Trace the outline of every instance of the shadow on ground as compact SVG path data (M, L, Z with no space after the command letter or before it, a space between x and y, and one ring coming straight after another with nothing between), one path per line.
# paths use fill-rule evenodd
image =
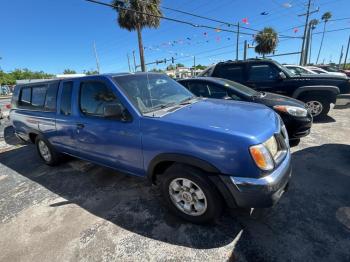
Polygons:
M336 122L336 120L332 117L328 115L324 116L323 118L316 120L314 120L314 124L317 124L330 123Z
M238 260L257 261L350 261L349 247L350 243L350 196L349 192L350 178L350 145L336 144L326 144L321 146L311 147L293 153L293 175L289 189L278 205L258 220L245 220L243 233L237 244L232 261Z
M11 126L6 126L3 133L5 142L9 145L22 145L26 144L25 142L20 139L15 135L14 128Z
M0 163L64 198L65 201L50 204L53 209L74 203L91 213L130 231L149 238L173 244L200 249L207 249L224 246L236 239L239 239L230 261L350 261L348 249L350 245L350 226L349 222L350 196L349 192L350 178L350 145L327 144L321 146L307 148L293 153L293 176L289 190L275 208L265 211L258 211L250 217L240 215L232 217L226 214L216 225L201 226L185 223L174 217L165 209L157 189L149 186L145 180L120 174L112 170L81 161L74 160L53 168L45 166L37 155L33 146L26 146L0 154Z
M146 179L125 175L110 169L79 160L72 160L55 167L49 167L43 164L36 151L35 146L28 145L0 154L0 163L65 199L65 201L51 203L49 207L58 208L65 205L75 204L91 213L130 231L153 239L177 245L202 249L207 249L224 246L232 242L242 228L239 221L232 219L227 213L214 225L195 226L180 220L172 215L167 211L157 188L150 186ZM21 141L14 137L10 126L5 133L6 142L13 144ZM14 202L20 199L13 199ZM7 204L12 206L17 204Z

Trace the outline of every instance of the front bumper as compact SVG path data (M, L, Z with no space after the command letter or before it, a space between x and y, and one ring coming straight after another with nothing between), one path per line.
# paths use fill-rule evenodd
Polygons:
M311 114L307 113L309 114L305 117L295 117L288 115L281 115L281 117L285 125L288 132L289 139L298 139L306 136L310 133L313 122L313 118Z
M289 151L285 158L278 168L270 174L264 177L260 178L237 177L231 176L225 176L221 175L221 179L225 184L233 198L237 207L252 208L264 208L273 206L281 197L288 187L288 183L292 173L290 152Z

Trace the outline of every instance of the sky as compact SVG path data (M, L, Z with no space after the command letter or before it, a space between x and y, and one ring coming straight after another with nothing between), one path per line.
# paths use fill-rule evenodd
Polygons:
M73 69L80 73L86 70L96 70L96 64L93 46L95 41L102 73L129 71L127 56L129 54L131 66L133 66L132 54L135 49L136 64L139 64L137 37L136 33L119 28L117 21L117 13L110 8L90 3L83 0L62 0L58 1L40 0L0 0L1 19L0 68L8 73L17 68L22 68L56 74L62 73L66 69ZM194 27L169 21L162 20L159 29L144 29L143 35L146 63L172 57L176 58L176 62L192 67L195 56L196 64L209 65L219 61L236 59L236 33ZM164 6L178 9L231 23L247 22L244 26L260 30L266 26L271 26L281 34L289 36L302 36L305 17L297 16L306 12L306 0L222 0L218 1L206 0L164 0L160 3ZM350 30L326 33L323 49L320 56L320 61L332 61L338 63L342 45L346 48ZM312 15L311 19L321 17L324 12L331 11L334 19L349 17L350 0L313 0L312 11L319 7L320 11ZM222 24L204 20L162 9L164 16L230 30L236 29ZM301 51L301 40L297 38L281 38L275 54ZM350 18L327 23L327 30L350 28ZM314 34L311 61L315 62L322 34ZM293 64L299 62L299 55L275 57L278 62ZM253 35L241 35L239 42L239 57L243 59L243 43L245 39L253 46ZM151 66L147 69L157 68L162 69L170 63ZM249 48L248 57L256 57L255 49ZM315 33L322 32L323 24L314 29ZM254 34L255 30L242 30L242 32ZM268 15L261 15L264 11Z

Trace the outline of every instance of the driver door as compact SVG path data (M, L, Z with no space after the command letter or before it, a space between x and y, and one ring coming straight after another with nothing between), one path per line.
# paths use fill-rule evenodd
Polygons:
M79 117L76 123L76 129L78 145L80 151L83 158L129 173L138 174L142 174L143 166L141 146L141 135L138 120L132 119L126 108L122 105L112 84L102 79L98 80L81 81L79 84L78 97L78 113ZM129 116L127 120L123 118L118 119L107 117L105 112L107 108L114 105L120 105L124 113Z

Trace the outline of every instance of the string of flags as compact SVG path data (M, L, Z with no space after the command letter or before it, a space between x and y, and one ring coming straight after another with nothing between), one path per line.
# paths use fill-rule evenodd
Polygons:
M160 44L154 45L150 45L144 46L144 50L153 51L160 51L165 49L174 47L182 45L192 45L197 44L212 43L214 42L219 43L223 41L229 41L233 40L233 36L228 35L224 35L210 34L208 32L204 32L200 35L196 34L191 36L189 36L179 39L164 42ZM216 30L217 34L222 32L220 30ZM211 37L209 36L214 35Z
M207 43L214 42L219 43L225 40L227 41L231 41L233 36L232 37L228 36L225 36L227 37L217 35L212 38L208 37L212 35L212 33L204 32L203 32L201 36L205 40L199 41L198 39L199 35L195 35L169 41L164 42L160 44L147 46L144 46L144 50L153 51L160 51L164 49L174 47L180 45L189 45ZM246 17L240 21L244 24L249 25L249 19L250 18ZM282 4L282 7L287 8L291 8L292 4L288 2ZM270 15L270 13L266 11L262 11L259 15L266 16ZM219 27L214 31L217 33L223 33L222 29ZM299 32L299 28L293 28L293 31L295 34ZM255 38L255 34L251 35L253 39ZM243 37L242 35L239 37ZM179 53L182 54L184 53Z

